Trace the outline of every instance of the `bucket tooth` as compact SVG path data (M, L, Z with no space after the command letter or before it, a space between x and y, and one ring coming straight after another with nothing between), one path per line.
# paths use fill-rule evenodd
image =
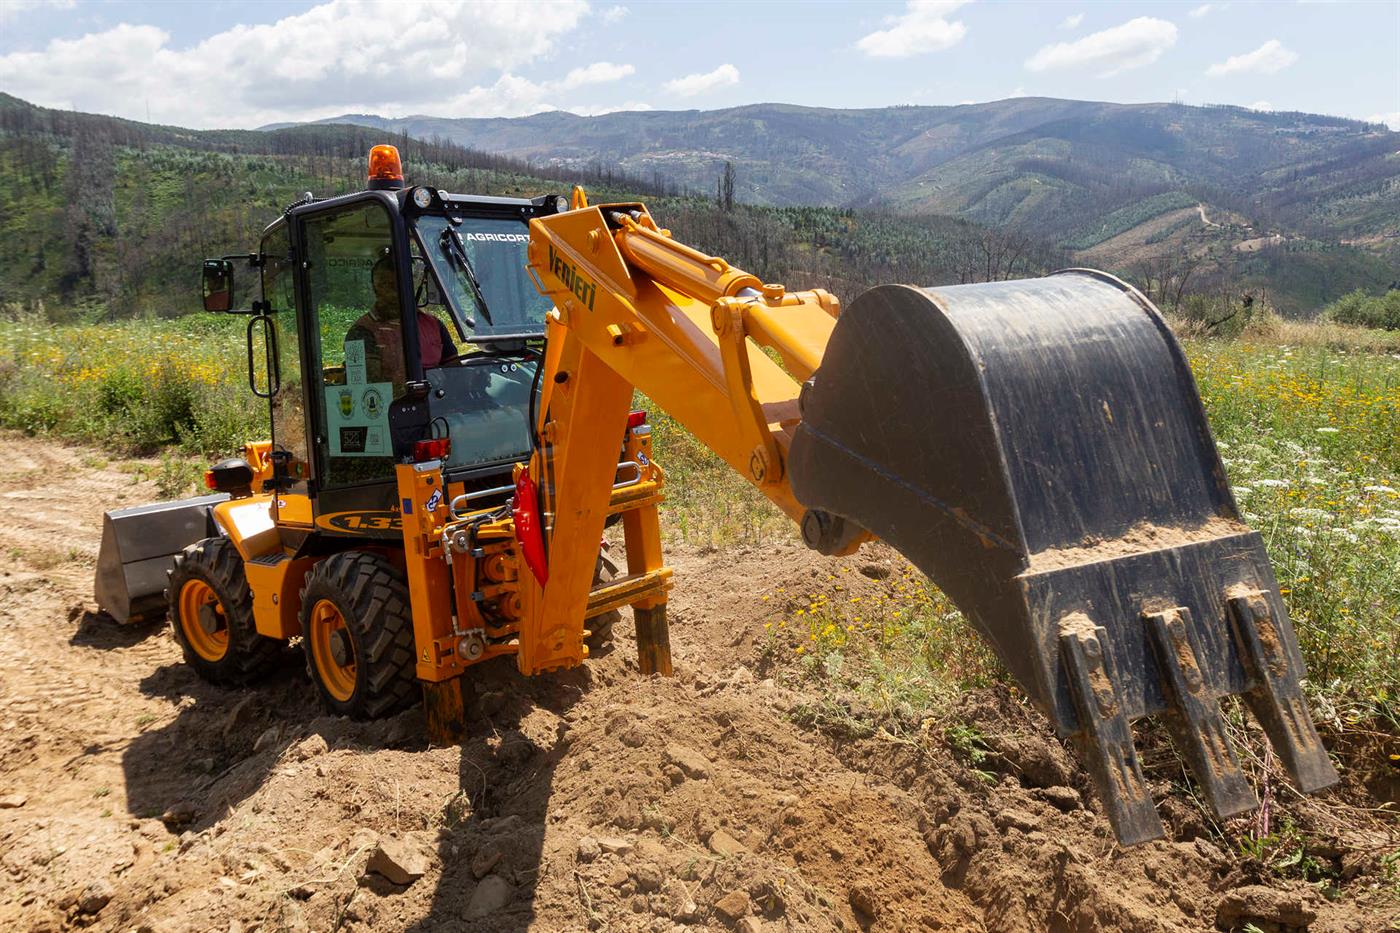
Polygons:
M1125 846L1163 837L1164 831L1140 768L1129 721L1114 685L1115 670L1106 630L1096 626L1081 612L1064 617L1060 625L1060 645L1074 704L1083 728L1078 735L1078 745L1095 783L1117 837Z
M1281 638L1279 627L1262 592L1235 590L1227 595L1239 654L1252 682L1243 695L1299 790L1306 794L1337 784L1339 778L1312 722L1299 682L1298 667Z
M1232 745L1226 733L1217 698L1209 691L1197 648L1190 609L1178 607L1143 614L1162 675L1163 686L1169 705L1163 719L1174 741L1182 752L1214 811L1222 820L1247 812L1258 806L1258 801L1241 770Z

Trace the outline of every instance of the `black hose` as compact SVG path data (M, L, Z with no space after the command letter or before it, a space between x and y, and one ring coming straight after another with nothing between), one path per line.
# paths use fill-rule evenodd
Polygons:
M528 403L529 432L531 441L532 453L538 452L542 446L537 430L536 401L540 386L543 371L544 353L529 347L525 347L525 352L533 354L536 358L536 369L532 379Z

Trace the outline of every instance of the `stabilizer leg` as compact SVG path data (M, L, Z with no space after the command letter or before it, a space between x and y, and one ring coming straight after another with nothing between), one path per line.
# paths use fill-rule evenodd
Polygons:
M460 744L465 736L465 713L462 692L463 677L455 677L442 682L422 682L423 700L427 738L432 745L442 746Z
M639 666L643 675L658 674L670 677L673 672L669 636L669 626L666 614L666 604L662 603L650 608L634 607Z

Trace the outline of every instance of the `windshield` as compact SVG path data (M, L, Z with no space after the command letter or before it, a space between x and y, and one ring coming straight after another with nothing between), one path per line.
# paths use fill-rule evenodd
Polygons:
M469 339L543 334L545 316L553 304L538 293L526 268L529 226L524 221L505 218L461 217L456 225L445 216L422 215L414 224L421 251L431 264L461 325L465 327Z

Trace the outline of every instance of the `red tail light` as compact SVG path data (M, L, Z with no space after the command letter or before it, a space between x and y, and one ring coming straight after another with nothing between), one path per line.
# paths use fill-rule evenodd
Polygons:
M419 463L431 460L443 460L447 458L450 452L450 438L435 438L433 439L415 441L413 446L412 455L414 461Z
M515 536L520 545L523 560L541 586L546 585L548 578L548 569L543 537L543 531L539 509L537 488L526 469L521 471L516 480L512 516Z
M647 413L642 410L634 410L629 412L627 423L628 430L645 425L647 422Z

